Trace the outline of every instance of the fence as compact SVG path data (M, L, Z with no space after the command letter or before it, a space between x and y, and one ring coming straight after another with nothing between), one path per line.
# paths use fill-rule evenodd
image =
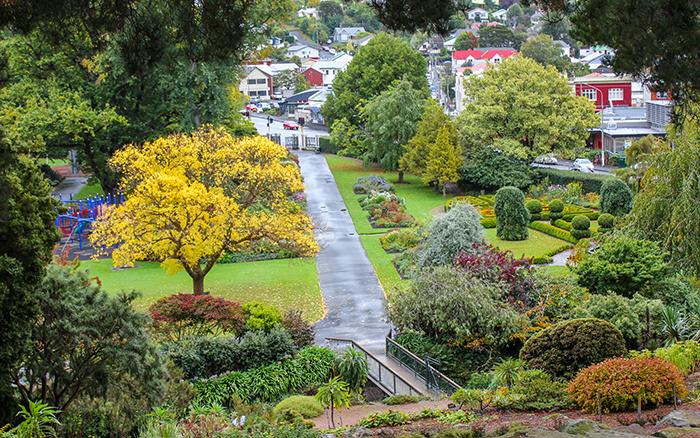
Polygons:
M369 374L375 382L379 383L388 391L392 394L422 395L423 394L389 368L376 359L373 355L351 340L331 338L326 338L332 348L338 350L343 350L349 348L361 351L368 361L369 367Z
M428 389L434 390L446 394L451 394L462 388L459 385L440 372L434 365L439 365L439 362L434 359L427 357L427 361L421 359L388 337L385 338L387 356L392 358L398 362L403 366L413 371L415 376L425 382Z

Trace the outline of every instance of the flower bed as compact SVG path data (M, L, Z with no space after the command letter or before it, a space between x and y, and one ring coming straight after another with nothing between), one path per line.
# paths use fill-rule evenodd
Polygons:
M371 191L368 195L359 199L359 202L362 209L368 211L369 215L368 219L374 228L380 228L403 227L410 226L415 223L415 219L409 214L405 208L403 199L392 193L383 191Z
M393 193L394 189L387 181L377 175L371 175L367 177L359 177L353 186L353 190L355 194L368 194L373 191L389 192Z

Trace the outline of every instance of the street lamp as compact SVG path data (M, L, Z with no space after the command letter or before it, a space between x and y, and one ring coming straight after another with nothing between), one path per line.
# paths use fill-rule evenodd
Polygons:
M601 135L602 139L601 144L601 165L604 166L605 164L605 136L604 129L605 131L604 115L604 111L605 107L604 102L605 97L603 91L597 87L590 84L582 82L576 85L586 85L592 88L601 93L601 113L600 111L601 119ZM579 88L582 96L583 87Z

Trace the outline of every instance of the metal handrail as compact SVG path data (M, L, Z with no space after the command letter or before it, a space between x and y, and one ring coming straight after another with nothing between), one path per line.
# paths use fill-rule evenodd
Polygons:
M349 346L362 352L369 363L369 373L372 378L386 388L393 395L398 394L423 395L421 391L417 389L392 370L378 360L369 352L352 340L335 338L326 338L326 341L332 344L343 344Z
M413 371L417 377L424 381L429 389L433 389L448 394L452 394L462 387L425 361L421 359L389 337L385 337L386 345L386 354L398 362L403 366Z

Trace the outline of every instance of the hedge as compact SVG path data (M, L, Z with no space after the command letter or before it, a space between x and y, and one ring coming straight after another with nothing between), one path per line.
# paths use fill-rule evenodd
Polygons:
M578 239L574 238L571 233L567 231L545 223L534 221L536 222L531 222L529 226L534 229L540 231L544 233L552 236L575 244L578 243Z
M544 255L533 258L532 264L550 264L553 260L552 256L573 248L574 246L570 244L565 244L560 246L545 253Z
M548 176L552 184L566 186L572 182L581 182L583 190L586 192L592 192L599 193L604 182L615 177L601 174L591 174L574 171L548 168L539 168L538 166L537 170L542 180Z
M330 139L330 137L319 137L319 145L321 152L325 153L336 154L337 154L340 148L333 143Z
M571 224L571 223L568 222L562 219L561 219L554 221L554 226L558 227L570 232L573 228Z

